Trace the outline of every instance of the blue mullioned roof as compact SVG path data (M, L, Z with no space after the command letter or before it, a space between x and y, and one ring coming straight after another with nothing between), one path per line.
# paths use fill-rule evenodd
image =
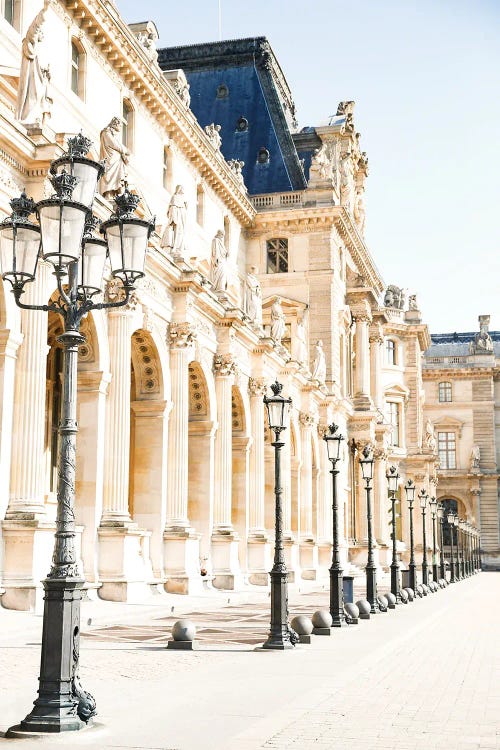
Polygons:
M243 174L246 186L251 194L286 191L293 190L293 184L286 166L271 116L263 93L258 74L253 63L244 66L215 68L208 70L184 70L190 86L191 108L202 128L211 123L221 124L220 135L222 139L221 151L226 159L236 159L244 161ZM257 162L257 154L262 146L270 152L269 163L262 164ZM224 98L217 98L217 88L223 84L228 87L228 95ZM248 121L248 129L243 131L237 130L237 122L242 117Z

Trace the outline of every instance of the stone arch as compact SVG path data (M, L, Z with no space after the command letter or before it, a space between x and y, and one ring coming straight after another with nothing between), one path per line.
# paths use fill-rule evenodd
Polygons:
M133 375L132 395L134 400L158 400L164 398L164 384L163 371L157 347L150 332L143 329L137 329L132 335L132 342L131 351Z

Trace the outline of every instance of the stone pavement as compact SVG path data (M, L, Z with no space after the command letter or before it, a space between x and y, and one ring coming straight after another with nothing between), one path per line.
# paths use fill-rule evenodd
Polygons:
M0 745L49 750L81 747L157 750L241 750L279 749L382 750L467 750L500 747L500 651L497 625L500 618L499 573L483 573L413 603L336 632L330 637L314 637L314 644L283 653L252 651L266 631L269 603L266 593L197 598L192 616L200 628L200 650L190 653L165 651L165 643L171 623L178 617L178 609L188 610L192 600L176 597L147 608L104 604L89 603L83 608L81 656L83 685L96 696L100 715L94 728L78 734L31 740L0 740ZM0 612L0 730L4 731L27 713L35 694L39 654L39 619L24 613ZM300 594L291 590L291 613L327 606L328 592L310 590ZM86 625L88 612L94 612L94 624Z

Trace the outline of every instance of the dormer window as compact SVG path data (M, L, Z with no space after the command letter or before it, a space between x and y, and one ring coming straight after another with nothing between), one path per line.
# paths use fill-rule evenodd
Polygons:
M288 239L284 238L269 239L266 244L267 258L267 273L287 273L289 268L288 253Z
M228 98L229 94L229 89L227 85L225 84L220 84L217 88L216 95L217 99L223 99Z
M261 164L265 164L269 163L270 159L270 153L268 149L264 147L261 147L258 152L257 157L257 163Z
M244 132L248 130L248 125L249 125L248 121L245 117L241 116L237 121L236 126L236 131L239 132Z

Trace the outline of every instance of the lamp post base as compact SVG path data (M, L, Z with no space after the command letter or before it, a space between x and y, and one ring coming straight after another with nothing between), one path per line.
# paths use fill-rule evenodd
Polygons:
M370 614L375 614L380 612L380 607L377 598L377 570L375 566L368 564L365 569L366 573L366 598L370 606Z
M270 574L271 580L271 617L270 632L267 640L261 647L266 650L285 650L294 648L295 643L291 641L293 632L288 623L288 604L287 581L287 572L273 569Z
M339 568L330 568L330 614L332 618L332 627L338 628L346 625L345 617L343 609L343 571Z
M402 600L401 599L400 589L399 570L399 565L396 563L392 563L390 567L391 569L391 593L395 596L396 600L396 604L400 604Z

